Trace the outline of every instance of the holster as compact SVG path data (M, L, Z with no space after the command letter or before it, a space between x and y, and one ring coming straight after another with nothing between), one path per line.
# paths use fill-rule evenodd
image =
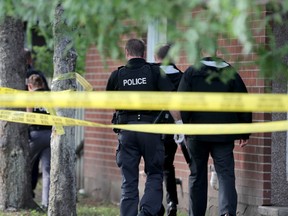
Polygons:
M113 116L111 122L113 124L119 124L118 118L119 114L119 112L117 111L113 113ZM118 134L120 131L120 129L114 128L113 127L113 131Z
M112 123L117 125L118 124L127 124L128 122L128 117L127 113L122 113L118 111L117 111L113 113L113 116L111 121ZM113 127L113 131L118 134L120 131L120 129L114 128Z
M171 117L172 119L172 123L173 121L174 123L173 118L169 112L170 111L166 111L162 110L163 111L160 111L158 115L156 117L153 123L154 124L160 124L171 123ZM161 136L161 140L165 140L167 135L166 134L162 134Z
M155 124L164 123L164 124L167 123L174 123L174 122L173 118L169 112L170 111L166 111L162 110L163 111L160 111L158 115L156 117L153 123Z

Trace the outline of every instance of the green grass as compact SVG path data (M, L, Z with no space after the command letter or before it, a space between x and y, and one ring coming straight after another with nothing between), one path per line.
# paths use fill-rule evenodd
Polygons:
M118 205L109 203L101 202L98 201L89 196L85 195L78 194L77 211L77 215L80 216L119 216L120 214L120 210ZM20 210L22 211L12 212L1 212L0 210L0 216L45 216L48 214L34 210ZM35 200L39 205L41 198L41 183L40 181L37 187ZM182 212L178 210L177 215L178 216L187 216L187 212Z
M77 208L77 215L80 216L118 216L120 215L118 207L110 204L103 204L98 206L78 205ZM45 216L48 214L41 212L39 212L35 210L27 211L29 210L21 210L23 211L15 212L0 212L0 216Z
M88 206L81 206L81 207L77 209L77 214L80 216L118 216L120 215L119 211L119 207L118 207L114 205L109 205L110 204L106 205L94 207ZM187 216L187 213L179 212L178 210L177 215L178 216Z
M95 207L91 206L79 206L77 209L77 215L82 216L118 216L120 215L118 207L110 204L105 204L107 205L93 206Z
M118 216L120 215L119 211L119 207L115 205L103 203L102 204L98 204L95 206L90 205L92 204L84 204L78 203L77 206L77 215L80 216ZM8 213L0 212L0 216L46 216L46 213L37 212L36 210L31 210L33 211L28 211L12 212ZM179 212L178 212L177 216L187 216L187 213Z

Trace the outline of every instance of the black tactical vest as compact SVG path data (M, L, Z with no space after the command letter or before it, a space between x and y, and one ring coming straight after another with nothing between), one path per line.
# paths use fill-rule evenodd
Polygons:
M155 75L153 75L153 72L151 67L149 64L145 64L140 68L135 69L131 69L126 67L123 67L119 68L118 73L118 90L121 91L153 91L157 90L155 85L156 81Z

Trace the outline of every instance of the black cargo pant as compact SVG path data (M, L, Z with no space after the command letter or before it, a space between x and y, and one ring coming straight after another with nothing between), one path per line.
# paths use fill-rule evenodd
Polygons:
M222 143L214 142L208 142L198 141L192 136L187 139L187 144L188 150L191 156L191 160L189 182L189 216L205 216L205 213L207 205L207 199L208 181L207 177L208 167L207 162L208 164L209 153L211 154L215 168L218 177L219 185L218 201L219 215L227 213L231 214L236 215L237 201L237 194L235 186L234 159L233 151L234 147L234 141Z
M175 176L175 171L174 162L175 154L177 150L178 146L175 142L174 139L174 135L165 135L164 141L165 151L164 170L164 181L166 189L166 198L167 204L171 202L178 204L177 189L176 181Z
M121 170L122 176L122 184L121 188L122 190L120 208L120 216L136 216L138 212L139 196L138 184L139 182L139 164L142 156L144 160L144 170L147 176L146 179L144 194L140 202L140 210L142 215L153 216L157 215L157 214L161 208L163 196L163 186L162 188L163 176L164 150L164 146L161 140L161 135L157 134L121 130L118 136L119 143L116 155L116 161ZM136 121L128 122L128 124L142 124L149 123L151 122Z

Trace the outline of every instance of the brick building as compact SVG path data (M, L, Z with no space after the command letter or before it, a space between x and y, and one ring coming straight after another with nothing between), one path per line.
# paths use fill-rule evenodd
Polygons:
M252 134L249 145L242 149L236 145L234 152L235 154L236 182L238 194L238 206L237 215L243 215L247 216L258 215L288 215L285 207L288 207L288 175L287 132L278 132L276 133L256 133ZM118 203L120 198L120 194L121 178L120 171L115 162L115 153L117 145L117 138L111 129L86 127L84 135L84 187L87 192L97 199L102 200L106 200ZM274 93L287 93L287 83L282 83L275 81L268 82L259 76L259 70L254 63L255 59L255 54L247 56L241 60L237 60L240 55L242 48L236 39L228 38L230 39L219 38L219 46L226 48L230 54L222 57L233 65L237 65L238 71L247 86L249 93L264 93L268 90ZM108 67L103 66L103 63L96 49L92 46L87 54L85 78L93 85L95 91L100 91L104 90L110 73L125 62L117 61L108 61ZM183 157L180 149L178 149L175 160L175 167L177 177L182 179L183 187L183 197L181 194L181 189L179 186L179 208L188 209L188 183L189 169ZM111 122L112 110L105 110L87 109L85 112L85 120L108 124ZM148 61L152 61L153 53L150 52L158 41L163 42L163 37L157 34L157 29L153 25L148 29L147 36L147 54ZM253 115L253 122L261 122L287 119L287 113L271 113L255 112ZM208 215L217 215L217 193L209 186L209 194ZM286 25L283 26L273 26L274 33L276 36L278 45L283 44L288 37L288 29ZM266 31L258 31L258 21L253 19L251 25L255 33L254 36L256 43L267 43ZM186 61L184 54L176 64L183 72L191 63ZM143 181L146 176L140 176L140 192L143 188Z

